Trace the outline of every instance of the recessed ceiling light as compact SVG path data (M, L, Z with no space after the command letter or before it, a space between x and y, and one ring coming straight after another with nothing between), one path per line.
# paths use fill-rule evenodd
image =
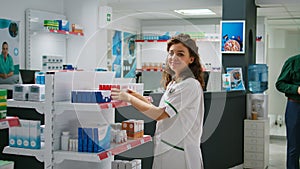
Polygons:
M215 13L209 9L187 9L185 10L174 10L174 12L176 12L182 15L216 15L216 13Z

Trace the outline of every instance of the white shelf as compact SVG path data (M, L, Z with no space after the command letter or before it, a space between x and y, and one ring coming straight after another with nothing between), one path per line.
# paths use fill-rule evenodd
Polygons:
M58 30L48 29L50 30L45 30L50 32L53 33L54 33L66 35L71 35L84 36L84 33L76 32L66 31L62 30Z
M127 106L130 105L129 103L121 101L113 101L106 103L99 103L101 104L93 103L72 103L69 101L65 101L63 102L56 102L54 103L54 107L56 111L56 114L59 114L66 110L86 111L100 111L104 109L114 108Z
M8 154L18 155L31 156L35 157L38 161L43 162L44 162L44 144L42 141L41 149L29 149L13 147L8 146L4 147L3 152L3 153Z
M201 38L196 40L199 42L221 42L221 39L214 38L216 39L212 38Z
M104 160L113 156L121 153L141 145L147 142L153 141L152 140L151 136L146 135L142 138L132 140L128 140L127 142L120 144L111 144L111 148L109 150L98 153L75 152L71 151L55 151L54 154L54 162L56 163L60 163L65 160L74 160L79 161L94 162L98 162L102 160Z
M36 35L38 33L49 33L62 35L67 36L71 35L76 36L84 36L84 33L76 32L74 32L61 30L45 29L45 28L43 29L31 30L31 33L32 35Z
M152 137L148 135L146 135L142 138L140 138L132 140L128 140L127 142L120 144L112 144L111 146L112 148L106 151L102 152L98 154L100 160L103 160L112 156L117 155L121 153L136 147L148 142L152 141Z
M12 99L8 99L7 102L7 107L11 107L24 108L31 108L36 109L38 113L43 114L44 114L44 110L45 102L40 102L24 101L17 101Z
M140 69L136 69L140 71L154 72L161 72L164 70L161 68L144 68Z
M112 100L111 102L105 103L98 103L100 104L94 103L71 103L70 101L56 102L54 103L54 107L56 111L56 114L60 114L64 111L68 110L85 111L100 111L104 109L116 108L128 106L131 104L123 101ZM147 96L146 98L151 102L153 102L153 100L151 97Z
M54 163L58 164L59 163L63 162L65 160L85 161L86 162L99 162L99 158L97 154L98 153L93 153L79 152L67 151L63 151L59 150L54 152Z
M10 127L19 126L20 126L20 122L18 117L7 117L4 119L0 119L0 129L5 129Z
M167 42L169 40L135 40L135 42L143 42L141 43L146 42Z

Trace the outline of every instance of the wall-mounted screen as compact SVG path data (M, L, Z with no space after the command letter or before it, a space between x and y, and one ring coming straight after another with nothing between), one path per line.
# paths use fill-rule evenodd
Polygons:
M245 21L243 20L229 20L227 21L221 21L220 25L221 31L221 52L224 53L244 53L245 51L245 26Z

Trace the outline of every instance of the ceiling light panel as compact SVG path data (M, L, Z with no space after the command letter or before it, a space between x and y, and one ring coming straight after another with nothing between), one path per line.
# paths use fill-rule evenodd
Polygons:
M195 15L216 15L216 13L215 13L209 9L187 9L183 10L174 10L174 12L176 12L182 15L190 15L188 16Z

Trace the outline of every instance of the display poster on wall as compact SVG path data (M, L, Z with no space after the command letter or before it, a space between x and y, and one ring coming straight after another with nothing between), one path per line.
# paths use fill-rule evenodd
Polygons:
M21 22L8 19L4 19L0 18L0 41L1 45L0 66L0 84L14 84L19 82L19 72L20 60L19 56L20 40L20 34L19 36L20 30L19 24Z
M245 42L245 21L243 20L233 20L229 21L221 21L220 26L221 24L221 52L224 53L244 53L245 51L244 40Z
M127 32L123 32L123 77L126 78L133 78L135 77L136 65L136 46L135 42L136 38L136 35Z
M111 66L111 70L115 72L116 72L115 75L116 78L120 78L122 75L122 33L121 31L113 30L112 33L112 37L111 35L112 41L111 52L112 56L111 60L112 60Z
M242 68L240 67L227 67L226 70L227 74L231 75L230 76L230 90L245 90L244 81L243 83Z

